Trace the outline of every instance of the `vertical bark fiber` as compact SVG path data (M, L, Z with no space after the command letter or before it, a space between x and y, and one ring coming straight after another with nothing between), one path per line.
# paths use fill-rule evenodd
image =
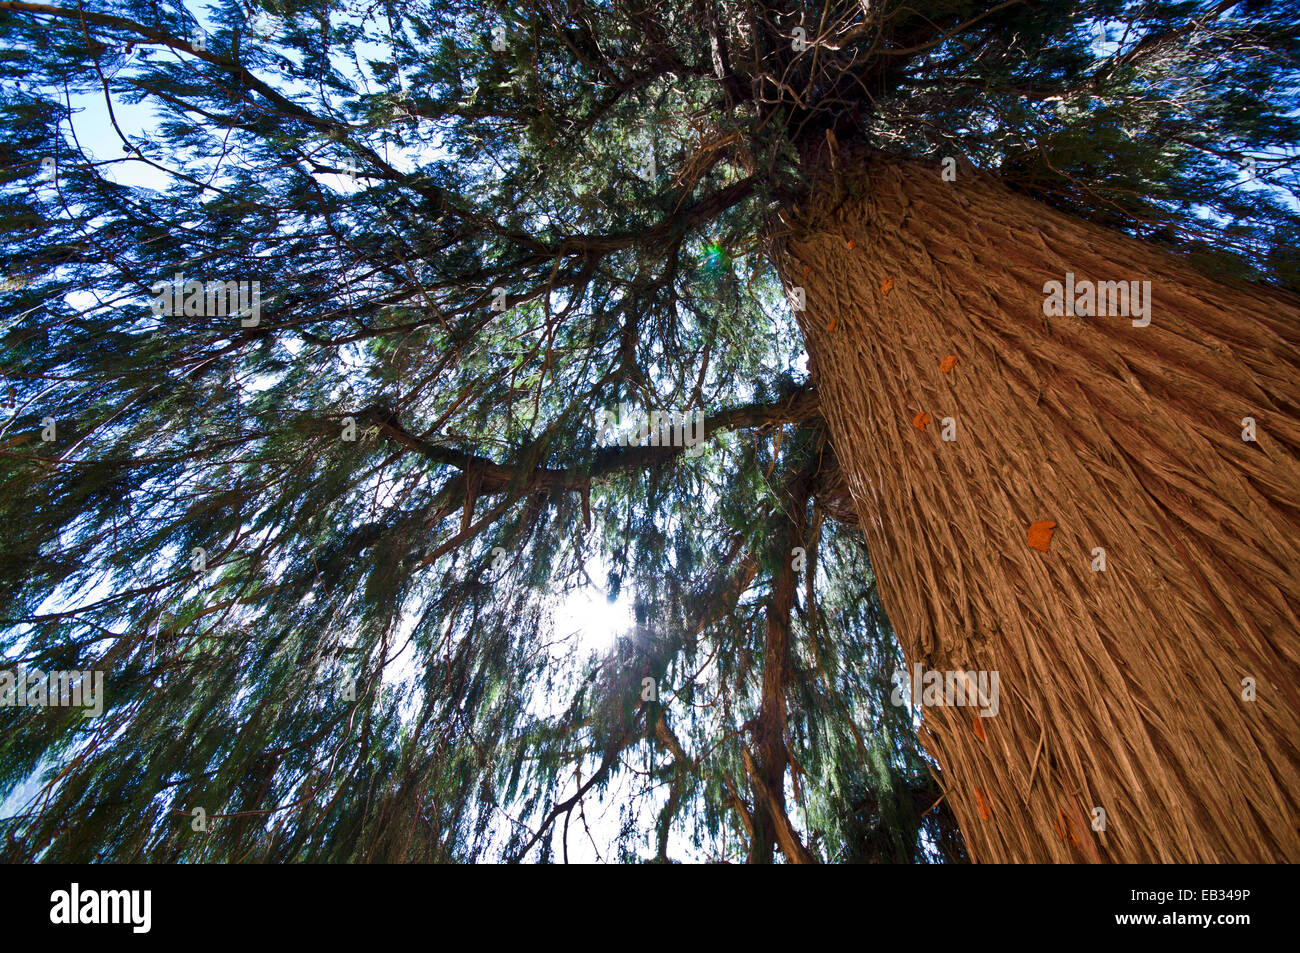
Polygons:
M787 239L781 263L787 285L805 287L808 307L800 316L829 428L867 540L883 599L911 666L1000 672L1000 709L977 727L973 708L926 707L921 738L942 766L944 786L975 861L1252 862L1300 859L1300 706L1296 700L1300 591L1300 299L1254 286L1217 284L1162 251L1054 211L973 172L943 183L938 167L880 161L859 168L851 195L842 183L827 190ZM1152 281L1151 324L1135 328L1128 317L1044 317L1044 285L1069 271L1079 279ZM1047 553L1027 546L1030 523L1057 522ZM1241 439L1246 416L1257 420L1257 443ZM1096 806L1105 809L1105 831L1095 832L1089 822ZM945 417L956 420L956 442L940 440ZM1243 701L1242 679L1257 682L1258 700ZM1106 571L1093 571L1094 546L1106 549Z

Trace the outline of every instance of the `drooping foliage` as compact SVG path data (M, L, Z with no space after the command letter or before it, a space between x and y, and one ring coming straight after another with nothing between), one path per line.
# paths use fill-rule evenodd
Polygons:
M828 861L959 860L964 854L907 707L890 703L901 658L878 598L769 248L793 210L848 146L999 170L1014 186L1072 213L1188 253L1204 268L1296 288L1296 23L1266 3L950 2L765 6L751 2L532 2L491 8L424 3L0 3L1 366L5 390L0 598L4 669L105 671L104 712L0 707L0 789L40 788L3 826L8 860L543 860L581 850L603 859L770 859L787 818L809 856ZM691 447L646 437L649 413L699 411L706 439ZM629 614L626 625L573 618L574 596L594 583ZM246 283L235 303L212 283Z

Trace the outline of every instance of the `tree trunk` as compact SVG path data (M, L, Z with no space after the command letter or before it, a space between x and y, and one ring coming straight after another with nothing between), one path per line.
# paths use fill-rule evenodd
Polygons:
M1300 620L1300 299L1256 285L1216 283L1161 250L1052 210L974 172L947 183L933 167L876 160L823 191L795 225L780 260L787 285L805 287L806 309L800 316L825 417L867 541L883 599L910 668L998 672L997 715L981 719L973 707L924 707L922 740L941 766L943 784L975 861L1260 862L1300 859L1300 701ZM1150 325L1137 327L1129 317L1044 316L1045 282L1065 282L1068 271L1079 281L1150 280ZM1057 524L1044 552L1029 546L1029 526L1047 520ZM1246 416L1255 420L1256 441L1242 439Z
M781 562L767 607L761 708L753 727L754 754L745 749L744 758L754 797L753 827L748 863L771 863L774 847L779 846L789 863L813 863L814 858L801 842L787 815L784 788L789 759L786 743L787 724L785 699L791 668L791 614L795 603L797 574L793 566L793 549L805 543L806 511L812 487L812 474L803 474L793 480L785 495L786 518L779 521L785 536L776 553Z

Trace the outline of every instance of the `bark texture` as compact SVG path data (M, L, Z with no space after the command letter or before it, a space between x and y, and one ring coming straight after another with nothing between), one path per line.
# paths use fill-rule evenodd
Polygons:
M921 739L941 765L945 790L976 862L1073 861L1176 862L1300 860L1300 641L1300 300L1279 291L1212 281L1163 251L1062 214L1006 189L991 177L967 171L949 183L932 167L876 160L819 190L786 239L779 259L786 283L807 290L803 326L825 417L867 541L884 603L912 667L999 672L999 713L983 720L968 707L925 707ZM1135 328L1128 317L1044 317L1044 284L1069 273L1090 281L1151 280L1151 325ZM1046 552L1028 546L1029 526L1045 520L1057 523ZM1256 420L1257 441L1242 440L1244 417ZM942 441L943 418L953 418L956 441ZM1257 700L1242 700L1246 678L1256 681ZM1105 809L1104 831L1093 830L1094 808ZM1094 570L1096 547L1105 548L1106 570Z

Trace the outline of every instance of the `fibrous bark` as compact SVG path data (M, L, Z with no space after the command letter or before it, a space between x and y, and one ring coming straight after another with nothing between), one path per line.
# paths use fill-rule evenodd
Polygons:
M911 667L1000 673L997 716L981 719L971 707L924 707L922 738L941 765L945 787L975 861L1267 861L1300 859L1300 657L1300 577L1300 300L1281 291L1211 280L1162 250L1047 208L981 174L964 171L947 183L939 166L875 160L820 191L784 242L780 263L787 284L807 291L801 321L829 429L870 550L883 600ZM1151 281L1151 324L1140 328L1125 316L1046 317L1044 285L1069 273L1084 281ZM1045 553L1027 545L1031 523L1056 523ZM1247 416L1255 420L1255 441L1242 439Z

